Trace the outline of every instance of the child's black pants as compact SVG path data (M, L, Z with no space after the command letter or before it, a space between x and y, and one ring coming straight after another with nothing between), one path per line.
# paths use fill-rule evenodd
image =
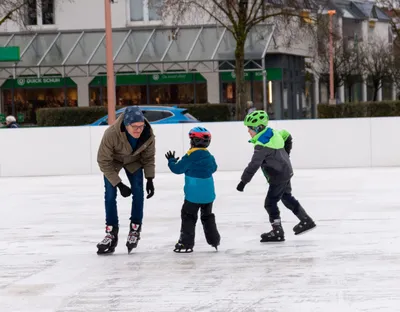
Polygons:
M280 219L280 212L277 204L282 199L283 204L296 215L297 215L300 205L296 198L292 194L291 184L290 181L278 184L270 184L269 187L264 206L269 215L269 220L272 224L275 220Z
M201 214L201 220L207 242L210 245L215 246L219 245L220 240L220 236L217 228L215 220L215 216L212 212L213 202L205 204L198 204L185 200L181 210L181 231L180 242L188 248L193 248L195 241L195 230L196 224L198 217L198 212L200 208Z

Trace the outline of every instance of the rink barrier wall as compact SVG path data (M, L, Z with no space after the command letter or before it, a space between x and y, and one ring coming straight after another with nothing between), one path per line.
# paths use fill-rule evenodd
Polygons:
M294 169L344 168L365 167L400 166L400 144L397 143L396 134L400 132L400 117L385 117L381 118L322 119L304 120L289 120L271 121L270 126L277 129L287 129L293 135L293 150L291 156ZM61 127L6 129L0 131L1 152L0 157L0 177L6 177L61 175L83 175L100 173L97 163L97 150L103 134L107 126L83 126L81 127ZM215 156L220 171L242 171L250 160L253 150L246 127L240 122L216 122L201 124L212 132L212 142L209 149ZM195 124L153 125L156 136L156 172L161 173L169 172L164 154L169 150L176 151L177 156L182 156L189 147L188 132Z

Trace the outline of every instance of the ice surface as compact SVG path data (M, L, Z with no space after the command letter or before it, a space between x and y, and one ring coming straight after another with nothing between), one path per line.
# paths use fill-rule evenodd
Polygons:
M125 245L130 207L130 199L119 198L121 230L120 243L114 255L101 257L96 254L96 245L104 236L103 184L101 176L80 176L0 179L0 307L3 312L32 312L173 311L243 311L296 312L311 311L326 312L369 311L400 311L400 240L399 168L384 169L296 170L293 182L294 193L318 224L318 228L302 236L294 236L291 230L298 220L280 204L287 242L271 245L259 243L259 235L269 229L267 215L263 207L266 186L260 171L242 194L235 190L241 172L220 172L215 175L218 198L214 207L222 239L218 253L206 244L201 227L197 227L195 252L191 254L175 254L172 250L179 236L183 176L159 174L155 180L156 196L145 202L145 218L142 237L138 249L128 256Z

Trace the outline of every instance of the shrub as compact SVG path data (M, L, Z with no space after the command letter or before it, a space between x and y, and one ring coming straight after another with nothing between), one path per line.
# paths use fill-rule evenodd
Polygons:
M38 109L36 113L37 123L38 126L77 126L90 124L108 114L106 107L94 106L92 107L76 107L46 108ZM178 105L179 107L187 109L189 113L201 121L207 122L220 121L228 121L231 117L228 105L224 104L189 104L185 105ZM116 110L122 108L122 106L117 106Z
M372 102L350 103L339 104L335 105L321 104L318 105L318 118L342 118L365 117L379 117L400 116L400 101L382 101L380 102Z

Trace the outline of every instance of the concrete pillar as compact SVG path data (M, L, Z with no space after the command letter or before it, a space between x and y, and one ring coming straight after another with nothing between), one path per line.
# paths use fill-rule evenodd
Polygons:
M314 86L313 90L314 94L313 113L316 119L317 117L318 119L318 104L320 104L320 90L319 86L320 86L319 78L315 73L314 76Z
M392 90L392 95L391 97L393 101L397 99L397 85L394 83L392 83L392 87L391 92Z
M377 91L377 101L382 101L382 92L383 88L382 81L381 81L379 89Z
M345 92L344 85L342 85L338 87L338 93L339 103L344 103L345 101Z
M202 73L202 74L207 81L207 92L208 102L213 104L221 102L220 101L220 92L219 73L217 72L213 73Z
M78 106L81 107L88 107L89 105L89 84L93 79L95 77L75 77L77 78L72 78L77 85L78 93Z
M337 28L338 33L342 38L343 34L343 20L341 16L337 15L337 26L338 30Z
M361 100L362 102L366 102L367 100L367 94L368 96L367 89L367 78L365 77L364 76L362 81L361 88Z
M366 21L362 21L361 27L362 29L362 37L363 41L365 44L368 43L368 34L369 30L368 32L369 27L368 24L368 20L364 20Z
M282 89L281 91L282 86L282 82L280 81L272 81L272 102L274 114L274 118L277 120L282 119L283 114L282 113L282 109L283 105L282 100Z

